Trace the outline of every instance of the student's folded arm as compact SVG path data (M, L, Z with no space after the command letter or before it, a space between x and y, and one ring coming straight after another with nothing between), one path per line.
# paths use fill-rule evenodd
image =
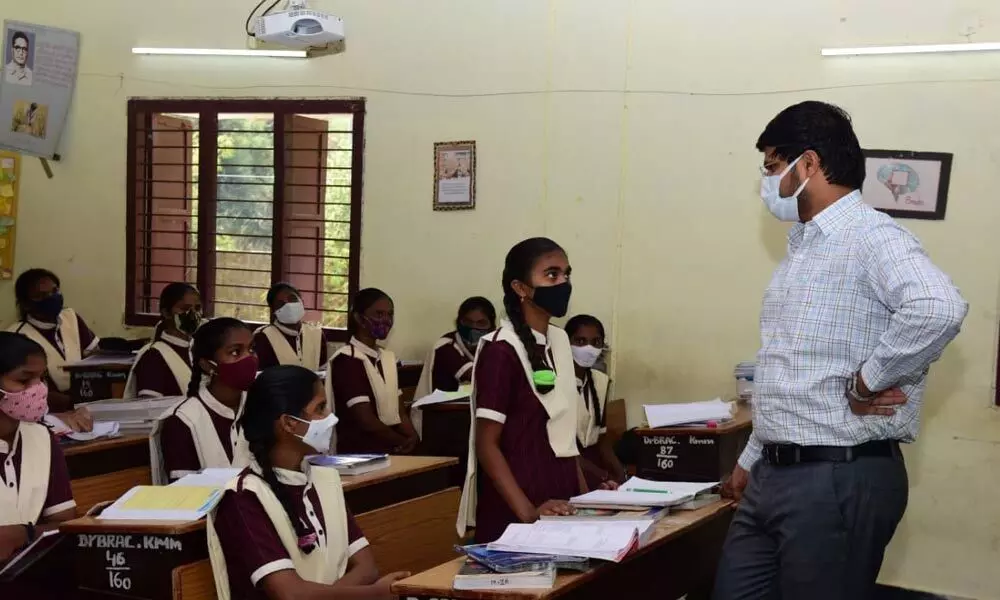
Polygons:
M366 546L349 557L346 574L333 585L339 587L358 585L369 585L377 581L379 576L376 564L373 550L370 546Z
M359 585L366 585L371 584L378 580L379 576L373 551L353 515L348 509L347 518L348 544L348 560L347 569L344 576L334 584L338 586Z
M374 435L380 439L393 445L398 446L407 442L407 438L401 435L380 420L373 409L370 401L353 404L349 408L362 431Z
M476 422L476 437L475 441L477 458L483 469L490 478L507 504L522 522L534 522L538 516L537 510L524 493L517 482L499 446L499 441L503 428L503 424L485 417L477 417Z

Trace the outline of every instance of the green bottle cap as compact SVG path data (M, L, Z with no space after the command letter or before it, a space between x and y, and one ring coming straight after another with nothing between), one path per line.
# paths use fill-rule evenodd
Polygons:
M533 381L536 386L555 386L556 378L556 373L551 370L539 370L533 372Z

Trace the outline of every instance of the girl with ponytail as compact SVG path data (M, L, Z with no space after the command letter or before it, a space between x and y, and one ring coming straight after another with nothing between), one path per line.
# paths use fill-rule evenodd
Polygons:
M337 418L331 412L323 385L314 371L295 365L282 365L265 370L250 388L241 424L252 454L250 466L228 485L221 501L209 518L209 547L218 598L270 598L391 599L390 585L408 573L395 573L379 579L373 552L346 505L339 476L334 468L311 467L305 460L307 455L327 452Z
M159 298L161 318L155 329L152 341L140 350L129 376L125 394L125 398L148 397L152 398L182 396L187 392L191 377L190 342L202 319L200 294L194 286L183 282L174 282L164 286Z
M246 392L256 377L258 362L252 348L252 331L238 319L224 317L205 322L194 334L191 348L192 360L192 375L187 392L188 397L166 411L166 416L157 421L151 437L151 445L154 483L160 484L206 468L243 468L249 463L249 453L237 420L242 412Z
M566 315L571 291L571 269L565 251L551 239L532 238L515 245L507 254L502 279L506 318L497 331L486 335L474 368L472 402L473 419L467 477L458 522L459 533L474 524L477 544L496 540L510 523L531 523L541 515L573 514L568 499L587 490L579 464L576 438L578 406L573 359L567 334L550 323L551 318Z

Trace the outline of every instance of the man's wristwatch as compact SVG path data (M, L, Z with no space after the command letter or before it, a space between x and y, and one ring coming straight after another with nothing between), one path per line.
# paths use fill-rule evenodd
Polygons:
M847 392L848 398L857 402L866 403L876 396L875 392L871 392L867 395L862 395L857 386L859 378L859 374L855 374L850 380Z

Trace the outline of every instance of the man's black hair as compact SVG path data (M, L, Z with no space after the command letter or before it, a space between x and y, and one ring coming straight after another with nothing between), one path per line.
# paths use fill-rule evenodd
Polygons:
M775 157L790 162L808 150L812 150L819 156L821 168L829 184L843 186L853 189L860 189L865 179L865 159L848 113L835 105L817 101L807 101L786 108L770 121L757 140L756 147L760 152L769 147L775 147Z

